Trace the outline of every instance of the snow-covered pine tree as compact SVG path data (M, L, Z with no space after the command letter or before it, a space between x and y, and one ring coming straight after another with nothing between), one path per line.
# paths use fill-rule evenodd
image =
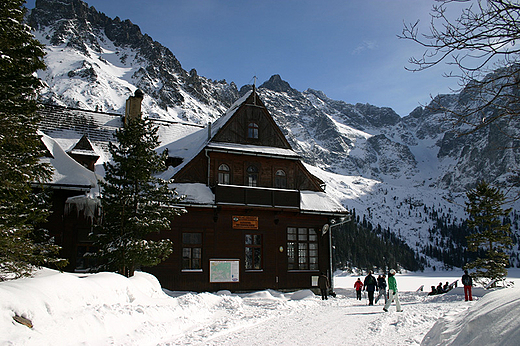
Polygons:
M158 128L152 124L150 120L138 117L127 119L125 126L116 132L117 143L110 143L109 150L112 156L112 162L105 163L105 182L100 182L103 213L102 224L97 228L96 243L99 249L97 256L105 269L114 270L125 276L132 276L138 266L154 266L167 258L173 250L173 243L168 239L153 241L148 238L149 233L170 229L170 224L174 216L184 211L174 206L181 200L175 190L168 186L169 182L156 177L156 174L165 170L166 152L161 155L155 151L159 144L157 132Z
M512 244L510 224L502 222L502 219L508 216L512 209L503 209L502 206L505 201L505 197L498 188L494 188L484 181L480 181L475 188L467 192L466 210L469 214L468 223L468 227L474 231L467 238L468 246L468 250L474 252L481 250L485 251L485 257L479 257L473 262L466 264L465 269L476 269L475 276L491 280L496 279L502 279L507 275L508 257L504 250Z
M44 155L40 138L37 132L39 118L37 112L37 93L41 84L34 72L45 68L43 47L32 35L30 29L23 21L25 10L23 0L2 0L0 4L0 177L0 189L0 279L29 275L34 267L52 262L65 264L53 258L60 249L45 236L45 231L36 227L44 221L48 214L42 194L35 193L35 184L45 182L51 175L51 170L38 159Z

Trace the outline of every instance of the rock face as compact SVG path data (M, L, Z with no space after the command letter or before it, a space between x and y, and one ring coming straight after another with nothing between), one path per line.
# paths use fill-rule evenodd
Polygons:
M299 153L305 162L326 172L328 191L372 224L395 232L420 252L437 242L429 231L434 228L437 216L446 214L454 223L464 219L464 202L450 203L481 179L500 184L515 176L520 160L519 119L502 120L477 132L462 136L457 135L467 127L448 121L444 109L462 110L465 105L475 101L474 91L463 90L460 94L438 95L428 107L418 107L403 118L390 109L366 104L350 104L329 98L321 91L310 89L298 91L279 75L274 75L256 89L295 151ZM103 112L123 114L126 99L138 88L145 93L141 111L146 115L170 123L192 123L204 125L221 117L229 106L253 86L245 85L238 89L234 82L216 81L198 75L197 70L186 71L170 50L154 40L128 20L112 19L80 0L37 0L36 5L27 18L37 38L46 45L48 69L38 73L45 85L41 97L44 103ZM482 113L493 116L498 109L486 108Z
M157 116L168 115L191 121L201 120L193 112L211 119L211 113L224 111L239 96L235 83L228 84L224 81L217 82L198 76L195 70L186 72L171 51L142 32L139 27L128 20L121 21L118 17L111 19L79 0L37 0L35 7L28 16L28 22L34 29L37 37L48 46L50 56L53 52L53 48L58 48L63 57L73 53L81 54L82 58L68 56L68 65L59 67L56 61L48 61L50 71L42 76L49 88L45 90L43 96L46 100L57 104L92 109L100 107L108 111L121 111L124 104L123 94L129 94L133 86L142 90L150 97L146 111ZM75 87L76 93L64 93L53 79L62 76L76 79ZM99 98L107 97L103 91L98 94L91 92L95 88L114 89L119 92L119 100L107 102ZM119 77L107 75L107 69L119 69L125 74ZM79 93L83 97L76 97Z

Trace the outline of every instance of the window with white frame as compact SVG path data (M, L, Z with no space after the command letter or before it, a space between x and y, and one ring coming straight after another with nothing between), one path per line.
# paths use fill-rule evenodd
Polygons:
M275 184L274 184L276 188L287 188L287 178L286 174L284 170L277 170L275 174Z
M287 227L287 245L288 267L289 270L318 270L318 239L317 234L314 228L297 227Z
M247 185L252 187L256 187L258 183L258 169L256 166L252 165L247 168Z
M224 184L229 185L230 183L230 169L228 165L226 164L221 164L218 169L218 183L220 184Z

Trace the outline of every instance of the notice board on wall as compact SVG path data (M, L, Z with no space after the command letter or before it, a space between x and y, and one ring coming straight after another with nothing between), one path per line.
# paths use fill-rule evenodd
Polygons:
M239 275L240 261L237 259L224 259L226 260L218 259L210 260L209 272L210 272L210 283L231 282L239 282Z

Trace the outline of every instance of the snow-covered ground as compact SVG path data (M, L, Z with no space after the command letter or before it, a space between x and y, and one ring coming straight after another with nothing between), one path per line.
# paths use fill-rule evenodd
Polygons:
M422 285L427 288L440 282L453 281L460 278L461 272L437 272L397 274L397 279L400 298L404 312L397 313L392 305L388 314L382 311L382 302L368 307L366 297L361 302L355 299L353 284L358 276L338 274L334 280L337 297L324 301L307 290L290 293L282 293L269 290L244 294L232 294L228 292L204 293L164 292L154 276L139 272L129 279L113 273L85 274L60 273L44 268L33 277L0 283L0 345L244 345L420 345L485 345L517 345L520 338L520 270L511 269L508 280L516 282L516 287L494 290L474 289L475 301L464 302L462 288L456 288L445 295L427 296L428 290L415 292ZM14 315L31 320L32 329L13 320Z

